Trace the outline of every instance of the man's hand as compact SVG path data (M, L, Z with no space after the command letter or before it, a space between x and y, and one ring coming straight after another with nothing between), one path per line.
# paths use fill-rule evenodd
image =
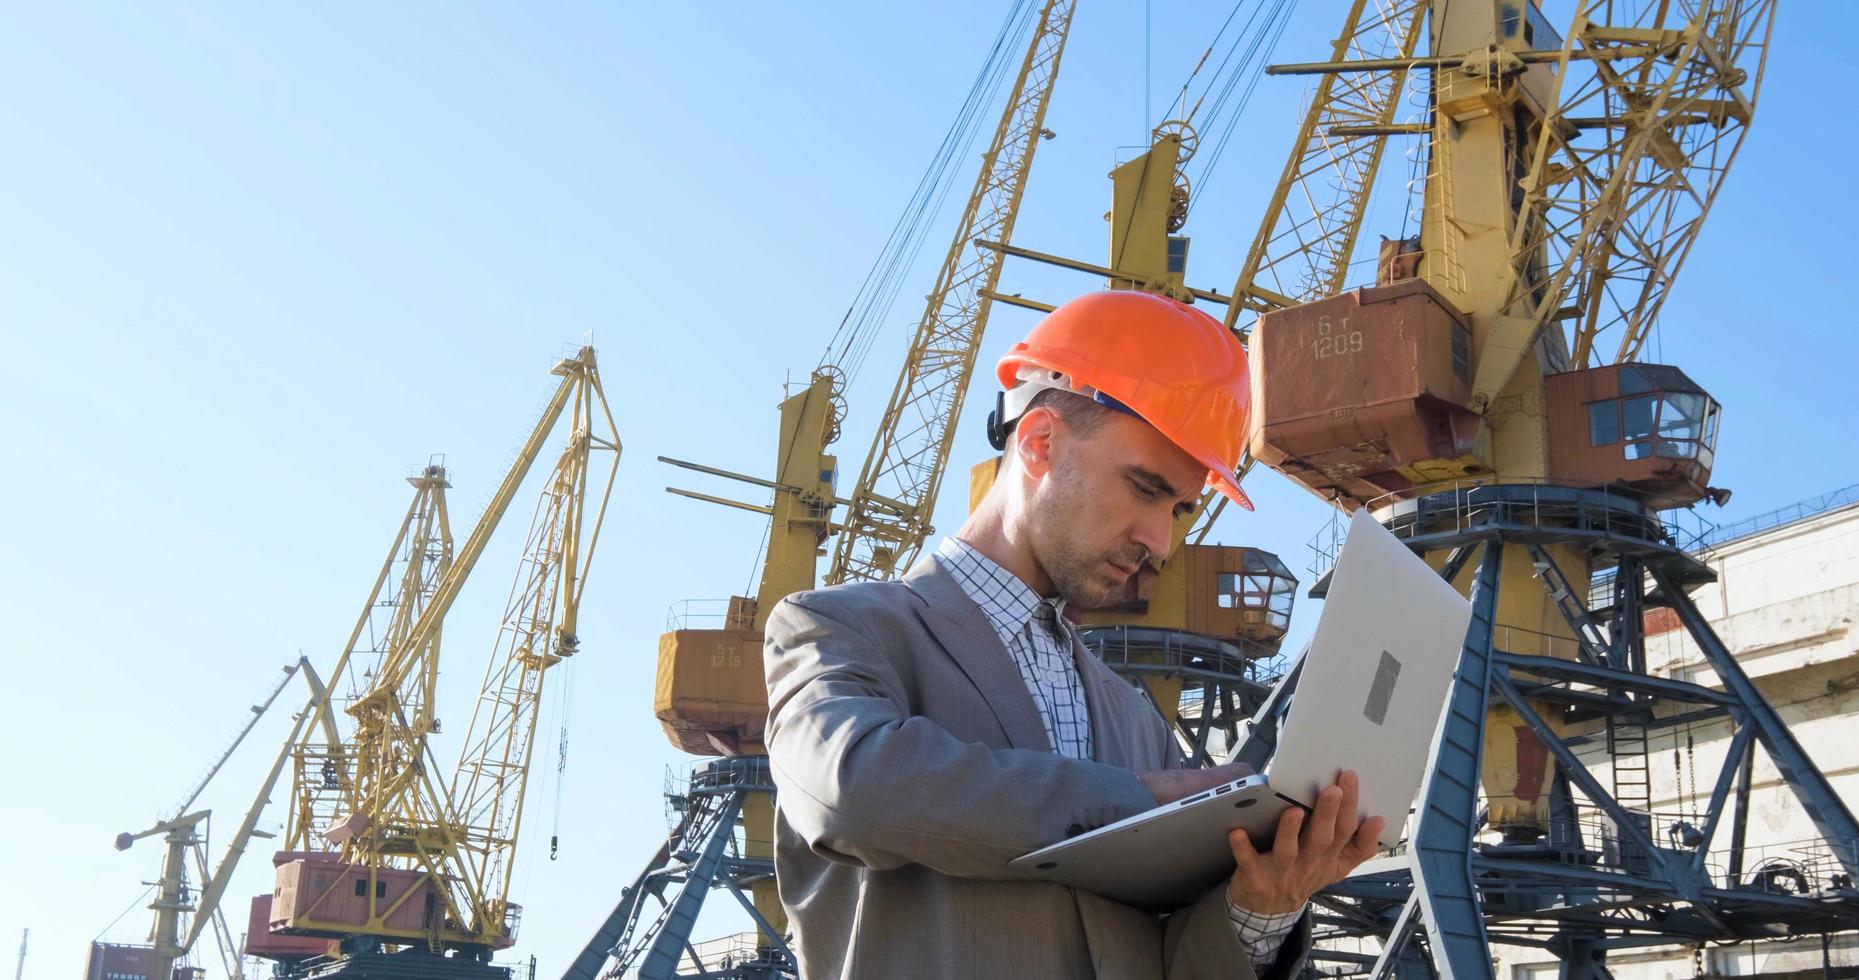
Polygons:
M1254 774L1254 768L1243 762L1235 762L1212 768L1144 771L1136 774L1157 801L1158 805L1170 803L1202 791Z
M1347 769L1339 775L1337 784L1323 789L1310 813L1297 806L1288 807L1279 819L1271 851L1262 854L1255 849L1246 831L1238 828L1229 834L1229 844L1238 867L1228 882L1228 896L1234 905L1260 915L1283 914L1301 909L1317 891L1341 879L1375 852L1384 820L1376 815L1358 823L1358 776Z

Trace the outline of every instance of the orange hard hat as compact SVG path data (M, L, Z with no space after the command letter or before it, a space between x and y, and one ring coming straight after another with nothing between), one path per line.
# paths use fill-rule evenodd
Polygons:
M1250 394L1247 354L1236 336L1219 321L1197 309L1163 296L1134 290L1106 290L1075 298L1054 309L998 362L997 377L1008 391L990 428L1004 448L1004 435L1038 390L1060 387L1141 418L1208 469L1207 482L1243 508L1254 509L1235 473L1249 434ZM1009 399L1018 410L1009 412Z

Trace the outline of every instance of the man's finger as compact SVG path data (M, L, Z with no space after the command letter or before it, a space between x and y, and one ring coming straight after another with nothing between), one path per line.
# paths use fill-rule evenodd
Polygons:
M1340 854L1341 859L1352 867L1371 857L1379 848L1378 838L1385 824L1385 820L1378 816L1373 816L1364 821Z
M1339 775L1338 785L1342 788L1342 798L1334 826L1333 847L1339 850L1348 845L1351 837L1358 829L1359 778L1353 770L1346 770Z
M1261 858L1251 841L1248 832L1242 828L1229 831L1229 846L1235 860L1239 873L1248 878L1252 878L1258 875Z
M1273 859L1283 867L1295 861L1299 852L1299 833L1305 823L1305 813L1302 808L1289 805L1281 815L1276 829L1272 851Z
M1301 842L1304 848L1312 852L1322 852L1328 850L1337 833L1337 817L1342 801L1342 791L1334 786L1323 788L1320 793Z

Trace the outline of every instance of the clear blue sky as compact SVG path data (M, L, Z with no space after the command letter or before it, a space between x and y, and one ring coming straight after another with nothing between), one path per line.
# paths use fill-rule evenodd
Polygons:
M410 492L400 478L431 453L448 454L459 524L474 515L549 387L550 359L591 330L627 448L615 510L590 585L574 679L570 771L561 801L562 861L529 847L515 895L527 908L520 951L554 977L663 837L665 767L683 767L649 716L655 642L670 603L742 590L764 528L756 517L665 495L666 482L724 490L652 462L661 453L766 473L781 382L810 370L961 99L1005 8L999 0L939 4L279 5L13 4L0 18L0 433L6 447L0 575L7 711L0 718L0 953L31 927L30 979L74 977L86 947L155 876L158 846L112 851L113 834L146 826L181 793L278 667L302 649L326 668L337 653ZM1852 280L1851 134L1825 124L1830 94L1850 87L1839 45L1859 31L1855 7L1823 0L1784 7L1756 128L1666 311L1655 355L1682 365L1728 406L1715 482L1737 491L1726 521L1856 481L1849 395L1859 340L1839 323ZM1085 3L1078 17L1017 236L1020 244L1102 260L1110 165L1144 139L1142 5ZM1268 78L1194 217L1193 283L1227 289L1287 148L1306 83ZM841 460L855 474L952 220L945 215L852 396ZM516 546L505 536L448 628L443 695L459 717L480 673ZM1326 508L1273 474L1250 481L1261 514L1225 521L1221 538L1274 549L1300 572ZM1228 5L1155 4L1154 101L1178 85ZM284 726L281 712L208 794L224 842ZM1303 4L1276 57L1315 61L1336 28L1330 4ZM1054 300L1091 287L1082 277L1016 264L1006 288ZM982 396L971 400L952 473L982 455ZM989 328L986 364L1032 321L1004 309ZM544 787L528 820L537 846L557 819L553 785ZM240 899L270 888L262 845L233 890ZM149 918L139 907L104 937L140 942ZM964 494L950 492L938 517L953 528ZM1378 210L1372 232L1399 220L1399 203ZM713 918L705 936L741 925Z

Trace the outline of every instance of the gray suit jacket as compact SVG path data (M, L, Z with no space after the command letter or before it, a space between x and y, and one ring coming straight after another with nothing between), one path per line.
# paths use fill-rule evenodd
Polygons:
M792 595L773 610L766 624L766 666L770 708L768 747L777 788L776 861L779 893L791 920L804 980L934 978L1165 980L1253 979L1253 970L1228 921L1222 887L1166 918L1012 871L1007 863L1020 854L1155 806L1134 770L1178 767L1181 760L1164 722L1141 694L1077 644L1073 646L1093 724L1094 760L1072 760L1054 754L1020 674L985 616L933 555L898 582L854 584ZM1289 976L1308 949L1308 917L1287 940L1270 975Z

